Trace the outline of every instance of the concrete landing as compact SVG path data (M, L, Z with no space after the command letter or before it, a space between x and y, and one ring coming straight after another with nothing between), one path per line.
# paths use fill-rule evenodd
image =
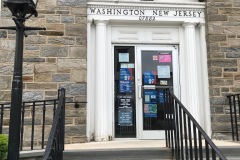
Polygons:
M125 140L108 141L104 142L92 142L76 144L66 144L65 147L65 151L70 150L86 150L111 149L124 149L143 148L162 148L166 147L165 140L127 140L123 139ZM240 142L223 141L219 140L213 140L213 141L217 147L239 147L240 149ZM203 145L206 143L202 143Z

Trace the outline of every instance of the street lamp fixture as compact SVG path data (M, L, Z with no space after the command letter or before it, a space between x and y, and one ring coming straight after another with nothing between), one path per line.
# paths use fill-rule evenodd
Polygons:
M37 15L36 6L37 4L35 3L31 0L4 0L4 5L2 6L7 7L8 7L12 13L13 15L13 16L17 17L17 14L21 13L33 15L36 17L37 17L38 13Z
M21 121L22 96L23 85L22 78L23 55L23 49L24 35L27 36L25 33L26 30L45 30L45 28L33 27L29 27L25 26L25 21L34 15L36 18L38 14L38 13L36 9L37 4L37 0L35 2L32 0L3 0L3 6L9 8L12 14L12 18L16 25L17 26L5 27L0 27L0 29L3 29L16 30L16 41L15 52L14 67L12 85L11 99L10 118L9 130L8 153L8 160L19 160L20 137Z

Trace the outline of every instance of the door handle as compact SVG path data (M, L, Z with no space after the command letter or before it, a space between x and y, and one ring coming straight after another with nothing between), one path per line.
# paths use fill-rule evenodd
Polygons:
M142 86L140 85L138 85L138 98L141 99L142 97Z

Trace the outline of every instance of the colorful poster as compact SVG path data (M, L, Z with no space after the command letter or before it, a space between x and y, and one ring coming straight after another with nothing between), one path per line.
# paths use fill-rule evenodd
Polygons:
M119 62L129 62L129 53L119 53Z
M157 104L144 104L144 117L157 117Z
M133 80L132 72L132 68L120 68L120 80Z
M133 124L133 114L132 109L120 109L118 112L118 125L123 126L132 126Z
M119 83L119 92L122 93L132 93L132 81L130 81L120 80Z
M170 66L164 65L160 65L162 66L157 66L158 76L158 78L170 78Z
M171 60L171 55L169 54L165 54L167 55L160 54L159 57L159 62L164 62L169 63L173 60Z
M144 75L144 84L156 84L156 71L151 71L149 72L144 72L143 77Z
M119 106L120 109L127 108L132 108L132 97L130 96L118 96Z
M144 103L148 103L155 104L157 101L156 94L156 90L144 90Z
M155 61L156 60L157 61L158 60L158 56L157 55L153 55L153 60Z
M164 103L164 91L162 90L158 90L158 103Z

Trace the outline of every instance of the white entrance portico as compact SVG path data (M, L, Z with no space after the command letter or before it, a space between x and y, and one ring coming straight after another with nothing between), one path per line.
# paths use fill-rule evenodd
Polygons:
M208 98L208 94L206 50L204 30L204 4L198 3L146 3L137 3L133 1L131 2L89 2L88 5L88 95L87 122L87 134L88 138L93 138L97 141L104 141L119 137L118 131L124 139L123 128L127 130L134 130L130 137L141 139L144 124L142 116L142 102L142 96L138 97L141 87L144 86L141 73L144 69L144 60L140 61L138 57L145 55L155 57L155 55L169 54L165 57L171 57L170 61L165 61L170 64L171 79L160 80L161 83L169 81L175 93L182 102L189 110L206 131L210 134L210 113ZM132 72L131 88L126 90L120 89L121 85L119 81L119 66L122 68L127 68ZM126 96L124 100L129 100L132 108L123 114L130 114L128 121L123 122L120 116L123 113L117 108L121 108L115 99ZM156 61L156 69L160 65L166 65L166 63L161 64L159 59L159 65ZM124 55L126 59L118 58L119 54ZM152 118L156 115L148 115ZM146 137L148 139L157 137ZM128 94L123 95L124 91ZM129 138L127 134L125 138Z

